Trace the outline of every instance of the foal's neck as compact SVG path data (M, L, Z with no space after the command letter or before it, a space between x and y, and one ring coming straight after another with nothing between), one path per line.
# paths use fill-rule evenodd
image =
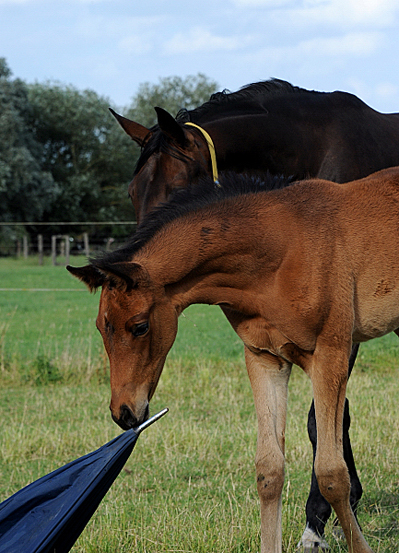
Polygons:
M165 288L167 294L181 310L194 303L223 304L231 305L238 300L240 291L246 290L252 286L259 275L278 266L281 253L281 238L275 228L273 233L268 233L264 225L259 225L256 206L246 202L242 213L234 200L230 208L215 209L210 216L205 217L199 212L169 224L132 260L144 265L149 272L152 282Z

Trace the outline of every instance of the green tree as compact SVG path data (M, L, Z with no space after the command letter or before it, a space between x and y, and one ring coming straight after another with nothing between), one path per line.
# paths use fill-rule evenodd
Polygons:
M153 107L161 107L166 110L175 117L180 109L193 109L208 101L211 95L218 90L218 84L207 77L204 74L200 73L194 76L189 76L184 79L177 76L173 76L161 79L158 84L152 84L147 82L140 85L137 93L133 98L132 103L128 110L127 117L145 126L150 127L156 124L156 115Z
M108 99L99 96L91 90L80 91L73 87L54 83L29 85L29 98L33 112L32 128L36 139L43 147L42 167L50 173L60 189L56 202L49 204L45 214L46 220L53 221L121 220L133 218L133 211L126 197L126 188L133 170L133 162L130 144L124 141L108 109L110 103Z
M12 78L12 74L5 60L0 57L0 217L2 221L38 221L42 222L69 221L131 221L134 216L132 205L127 196L127 187L132 177L139 150L125 135L109 112L110 101L90 90L80 91L74 87L52 82L27 85L21 80ZM183 79L179 77L164 78L157 84L144 83L140 87L125 115L149 127L156 123L154 107L161 106L175 116L181 108L192 109L204 103L217 88L217 84L201 74ZM32 233L39 229L31 228ZM62 231L69 232L64 226Z
M23 81L11 78L11 72L5 60L1 57L0 62L0 217L3 222L18 221L40 220L46 208L47 203L56 197L58 190L50 172L42 169L41 162L43 152L40 143L36 141L31 131L30 124L32 112L28 97L27 87Z

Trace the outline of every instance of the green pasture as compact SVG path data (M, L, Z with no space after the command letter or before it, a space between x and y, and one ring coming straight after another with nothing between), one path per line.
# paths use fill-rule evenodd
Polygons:
M254 553L260 550L259 518L253 461L256 443L256 419L240 342L216 307L193 306L180 318L178 338L170 354L151 406L152 414L167 406L171 412L142 434L128 462L73 549L73 553L159 553L163 552L206 553ZM0 259L0 410L2 425L0 440L0 502L32 481L62 465L99 447L120 433L109 414L108 365L95 324L99 295L92 295L61 266L38 265L36 260ZM359 509L362 528L373 550L379 553L399 552L399 351L397 337L389 336L363 346L348 390L352 420L351 436L358 469L364 488L364 496ZM311 449L306 433L307 412L311 399L310 381L295 367L290 384L287 431L287 457L283 528L284 553L293 553L304 527L306 500L310 481ZM334 539L329 524L327 535L332 553L348 551L344 543ZM82 265L85 259L79 258L71 262Z

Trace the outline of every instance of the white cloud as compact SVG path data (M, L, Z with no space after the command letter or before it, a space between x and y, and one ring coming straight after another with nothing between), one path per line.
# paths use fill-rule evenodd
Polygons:
M161 17L124 17L117 16L109 20L102 15L96 16L86 14L79 18L75 24L75 31L78 36L91 41L106 41L111 40L113 45L117 45L120 52L127 55L134 54L148 54L152 50L157 30L164 21Z
M291 6L295 5L295 0L237 0L233 0L233 3L236 7L248 9L249 8L264 8L268 9L283 8L287 6Z
M213 35L206 29L199 27L195 27L188 32L182 33L178 33L171 39L164 43L164 53L171 55L186 53L220 51L231 51L241 47L249 39L227 36L226 37Z
M382 35L377 32L356 32L350 33L344 36L338 36L327 38L318 38L302 41L296 46L299 52L305 54L312 54L318 56L359 56L368 55L375 52L382 40Z
M0 5L11 5L13 4L17 5L26 4L32 1L33 0L0 0Z
M58 1L56 0L0 0L0 5L11 5L34 4L49 4L54 5ZM109 2L109 0L68 0L71 5L73 2L78 3L93 3L91 4L98 3ZM58 0L59 5L65 4L64 0Z
M339 64L344 61L356 57L366 57L377 51L380 46L383 42L383 35L377 32L359 32L357 33L349 33L343 36L321 37L299 41L286 46L272 46L264 48L260 48L256 53L252 52L248 57L254 65L259 65L272 64L276 66L286 67L288 64L301 65L313 65L320 68L320 62L324 66L333 63Z
M389 26L393 24L395 13L398 9L397 0L328 0L325 2L309 2L305 0L301 6L297 6L289 12L292 18L297 18L300 23L305 25L311 23L324 23L333 24L341 28L343 28L354 25L371 25L372 27Z
M343 27L350 25L383 25L389 26L393 24L393 20L399 9L398 0L232 0L233 4L238 8L247 10L253 8L261 8L265 10L274 10L287 12L291 15L293 19L299 18L300 23L305 25L311 23L319 22L328 23L333 23Z

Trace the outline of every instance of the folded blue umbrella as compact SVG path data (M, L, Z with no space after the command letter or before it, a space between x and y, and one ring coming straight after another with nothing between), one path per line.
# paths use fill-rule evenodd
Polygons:
M0 504L0 553L66 553L70 550L97 508L106 493L120 472L130 455L141 432L165 414L168 410L164 409L137 428L126 431L97 450L73 461L25 487Z

